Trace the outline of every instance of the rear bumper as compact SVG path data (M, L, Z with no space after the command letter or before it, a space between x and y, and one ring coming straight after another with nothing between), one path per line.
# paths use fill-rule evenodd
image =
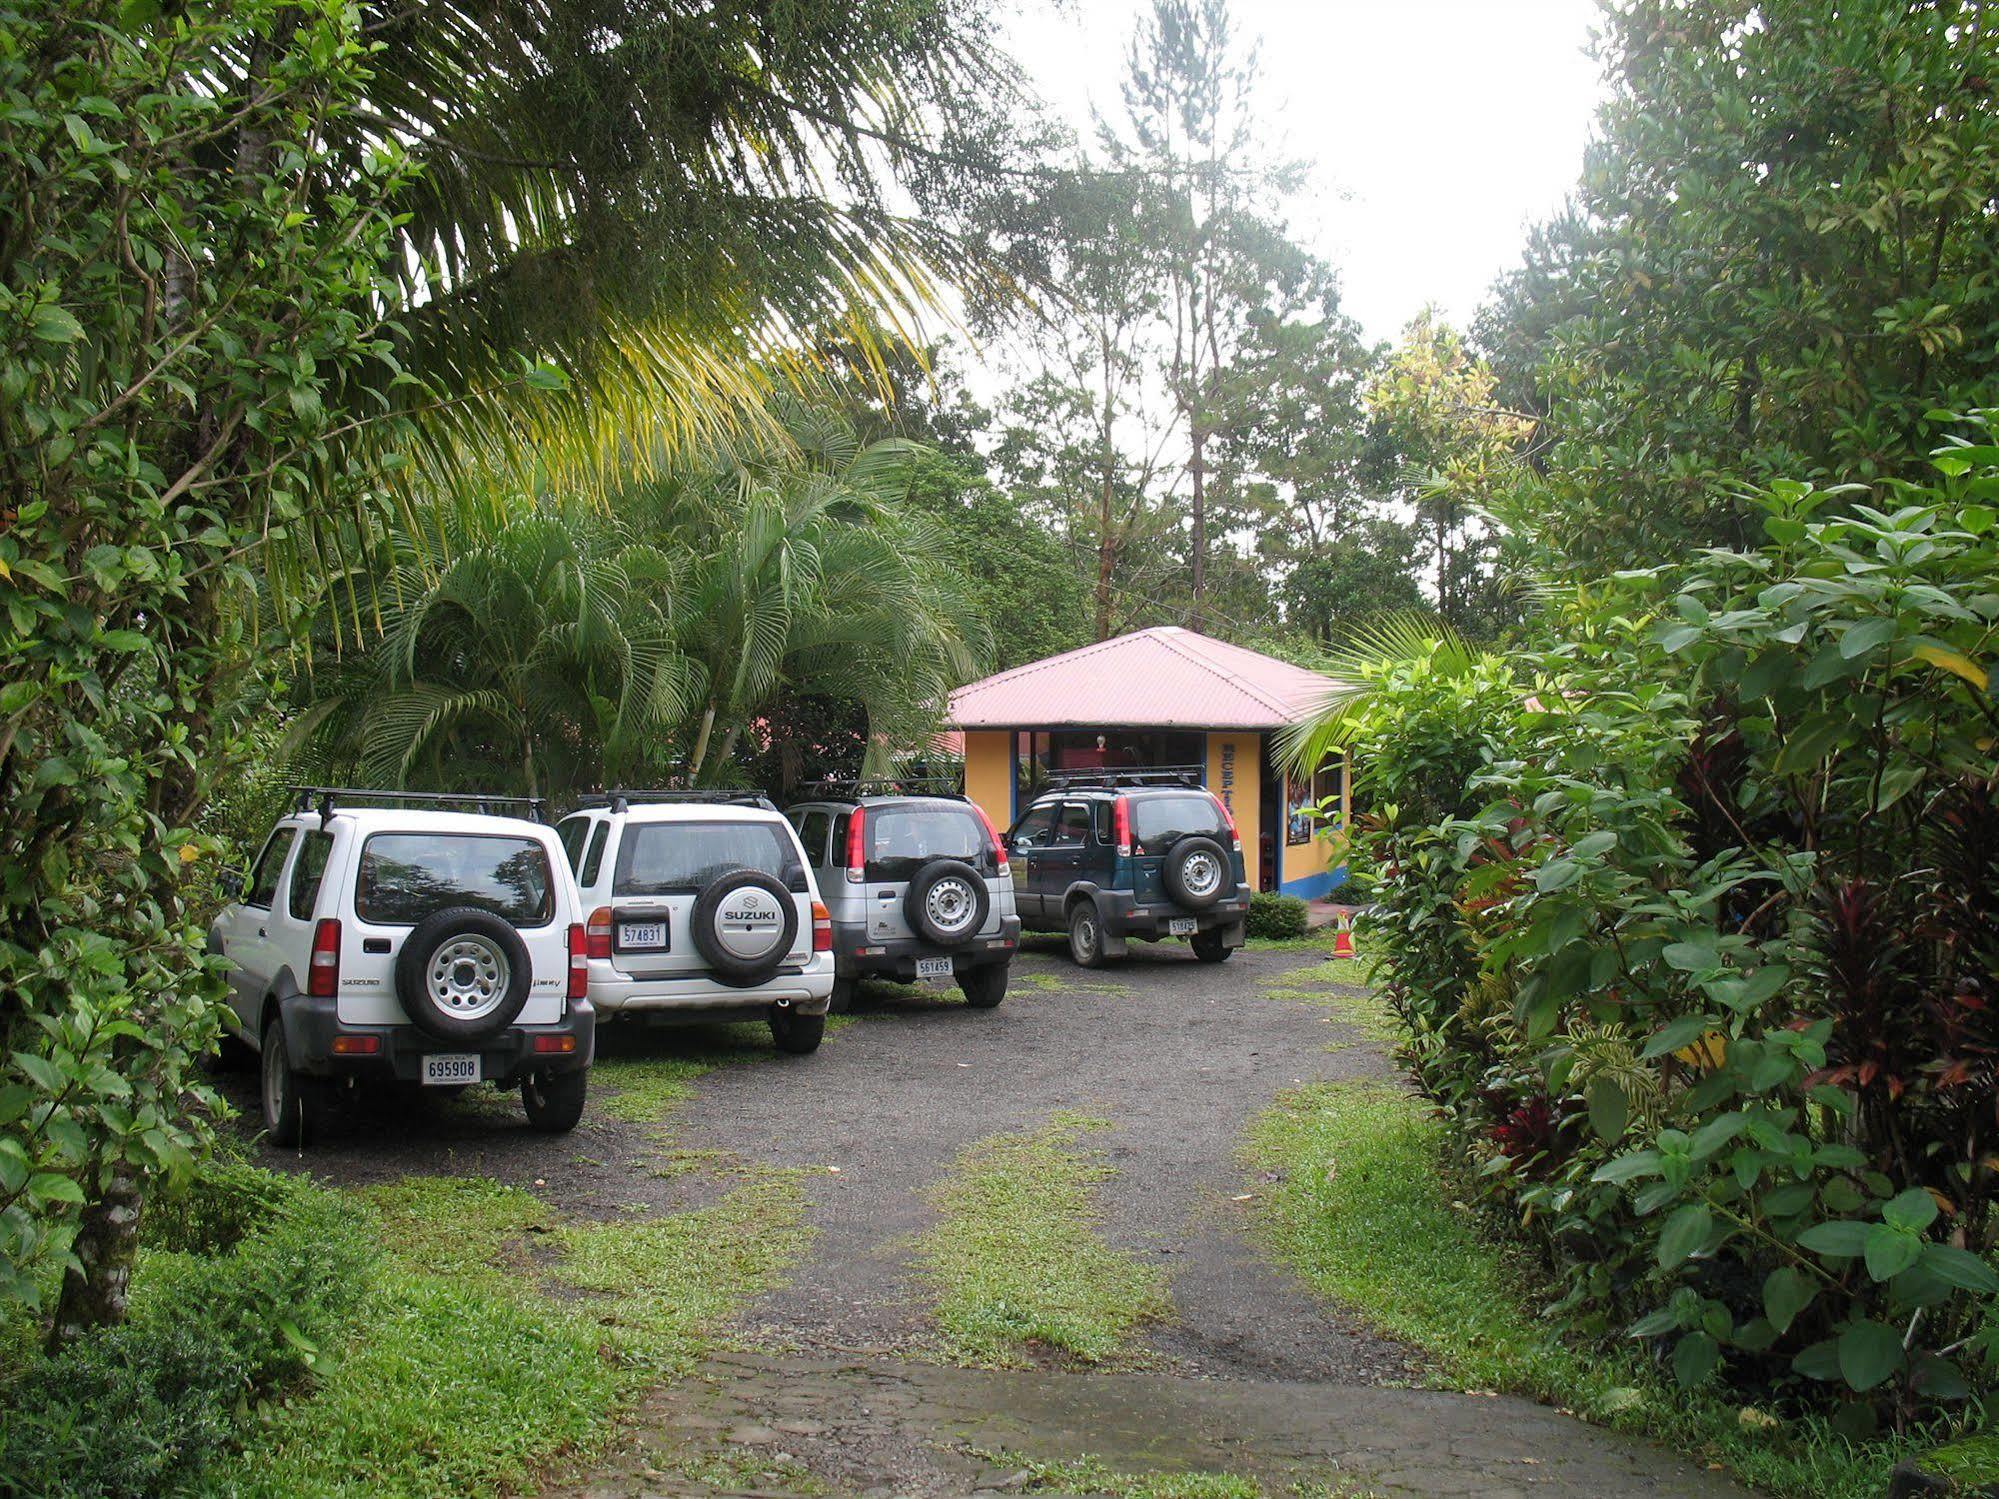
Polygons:
M594 1056L595 1009L588 1000L569 1001L564 1019L552 1025L512 1026L471 1045L439 1041L413 1025L344 1025L337 1019L335 999L294 996L283 1002L281 1011L287 1050L297 1071L311 1076L419 1082L424 1056L478 1054L481 1080L511 1085L532 1072L563 1073L588 1068ZM375 1038L377 1050L370 1054L336 1054L332 1049L336 1037ZM574 1043L569 1051L535 1051L537 1039L544 1045L566 1038Z
M1168 901L1139 902L1130 892L1104 891L1098 893L1097 901L1106 936L1155 940L1169 936L1169 922L1193 918L1198 933L1222 928L1226 947L1237 947L1244 944L1248 897L1245 892L1200 911L1188 911Z
M869 976L887 977L906 982L915 980L917 959L950 957L955 972L1010 963L1019 946L1021 923L1019 916L1004 916L997 935L978 936L962 947L945 948L921 938L870 939L864 925L834 923L834 948L841 979Z
M611 965L592 961L588 989L591 1001L606 1020L623 1015L694 1020L709 1018L762 1018L775 1006L784 1006L806 1015L826 1013L836 975L833 954L817 953L802 970L781 971L764 983L748 988L731 987L706 976L642 978L600 976L600 970L611 974Z

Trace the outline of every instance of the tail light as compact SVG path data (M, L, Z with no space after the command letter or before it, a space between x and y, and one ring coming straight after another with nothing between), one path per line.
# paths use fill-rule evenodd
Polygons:
M316 923L311 949L307 992L310 997L330 998L338 994L341 929L338 919L324 918Z
M866 847L865 828L865 810L857 806L850 815L846 854L846 878L849 883L862 883L865 879L865 851Z
M822 952L829 952L833 950L833 933L830 913L824 904L816 901L811 906L812 922L812 949L815 953Z
M1004 880L1010 877L1010 870L1008 854L1003 840L991 818L978 803L971 804L983 825L995 851L997 877Z
M599 907L589 914L586 932L585 953L587 958L608 959L612 956L611 938L612 912L609 907Z
M573 923L568 926L568 977L566 997L572 1001L587 997L588 977L587 959L589 942L584 925ZM608 928L604 935L608 955Z
M1235 851L1241 853L1243 846L1238 827L1232 811L1226 801L1210 793L1226 824Z
M1113 833L1117 856L1122 857L1131 857L1133 850L1129 797L1117 796L1113 804Z
M577 1038L572 1034L548 1035L536 1035L531 1042L531 1051L537 1054L562 1054L573 1053L577 1048Z

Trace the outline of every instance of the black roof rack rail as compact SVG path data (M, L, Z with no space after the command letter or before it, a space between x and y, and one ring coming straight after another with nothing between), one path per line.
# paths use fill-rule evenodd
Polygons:
M1059 770L1050 773L1043 789L1051 791L1078 789L1116 789L1122 787L1186 787L1200 789L1204 786L1205 767L1197 765Z
M545 798L471 793L442 793L296 784L286 788L295 799L294 812L317 810L322 819L331 815L340 802L385 803L394 805L441 806L469 806L486 815L491 807L525 808L531 820L544 821Z
M959 778L955 776L884 776L853 778L824 778L800 784L800 793L844 793L856 797L901 795L954 800L970 800L960 788Z
M772 811L778 810L771 799L761 791L721 788L673 789L614 788L605 791L583 795L577 799L577 808L607 806L615 813L624 814L632 804L667 804L676 803L743 806Z

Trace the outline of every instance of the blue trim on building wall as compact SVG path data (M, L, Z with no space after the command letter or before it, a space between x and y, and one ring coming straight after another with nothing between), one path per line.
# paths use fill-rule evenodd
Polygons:
M1319 872L1299 879L1280 883L1280 893L1308 900L1323 897L1345 882L1346 874L1345 866L1340 866L1332 870Z

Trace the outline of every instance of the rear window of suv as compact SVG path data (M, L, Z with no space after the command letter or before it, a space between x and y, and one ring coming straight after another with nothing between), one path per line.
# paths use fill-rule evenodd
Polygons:
M363 920L379 925L414 925L439 909L466 905L493 913L521 928L545 925L553 916L552 873L546 851L540 841L499 835L427 833L370 835L362 847L355 899L356 912Z
M1175 841L1186 835L1226 836L1226 825L1219 807L1213 798L1204 794L1132 797L1130 804L1131 827L1136 853L1155 855L1167 852Z
M627 822L619 848L614 889L617 896L659 896L697 893L722 874L746 867L772 876L800 894L809 888L786 823L751 821L716 821L636 822Z
M982 822L967 806L888 806L866 808L865 825L867 843L865 877L872 881L899 881L913 878L924 865L940 857L964 861L987 876L996 874L997 864Z

